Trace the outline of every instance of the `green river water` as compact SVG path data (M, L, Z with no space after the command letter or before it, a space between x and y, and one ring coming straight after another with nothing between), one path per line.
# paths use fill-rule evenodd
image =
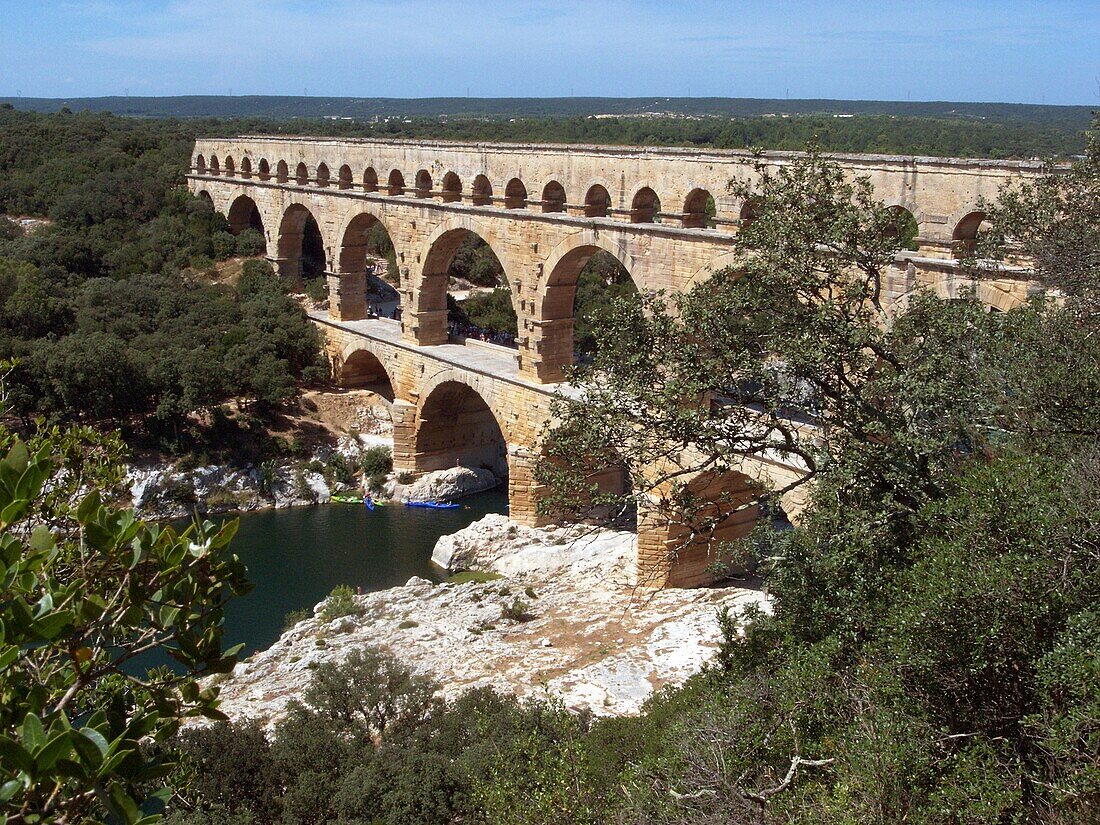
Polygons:
M446 510L410 508L396 503L378 507L372 512L362 505L334 504L263 511L239 515L241 525L231 547L247 566L254 590L227 605L225 645L245 643L244 655L270 646L280 636L285 615L293 609L311 608L340 583L369 592L399 586L415 575L439 581L444 575L429 562L437 538L458 530L489 513L507 513L507 496L503 489L462 499L462 509Z

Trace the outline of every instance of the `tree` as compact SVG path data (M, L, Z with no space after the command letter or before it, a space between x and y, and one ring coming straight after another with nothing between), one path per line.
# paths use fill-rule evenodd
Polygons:
M243 565L226 551L236 523L195 525L183 532L142 522L131 511L109 505L121 479L119 441L87 429L47 429L25 442L0 428L0 683L0 813L11 823L97 821L156 823L168 791L160 786L168 766L148 749L147 742L166 742L184 718L202 715L218 718L216 689L199 687L198 677L232 669L238 648L223 652L221 623L226 599L247 591ZM142 659L158 649L175 661L176 669L156 668L143 675Z

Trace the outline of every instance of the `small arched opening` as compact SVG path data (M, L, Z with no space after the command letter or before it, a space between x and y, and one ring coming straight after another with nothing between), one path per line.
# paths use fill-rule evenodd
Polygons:
M891 240L896 239L901 249L912 251L917 251L919 247L918 235L919 229L916 219L910 211L902 206L897 205L887 208L884 215L885 223L883 230L883 236Z
M195 170L197 174L204 175L207 171L207 167L205 157L200 153L195 160Z
M231 206L227 217L232 235L238 235L249 229L257 230L263 236L265 231L261 214L254 200L250 196L242 195L235 199Z
M246 157L243 157L240 164L240 168L241 176L246 179L251 179L252 175L252 166L250 158Z
M745 227L751 224L757 217L760 211L760 202L756 199L748 199L741 206L738 217L740 227Z
M258 176L260 180L265 181L270 180L270 166L268 160L261 158L258 164Z
M433 182L431 174L425 169L421 169L416 173L414 195L418 198L428 198L432 196Z
M506 209L522 209L526 207L527 203L527 191L525 186L519 178L512 178L506 185L505 192L504 205Z
M293 204L286 210L280 223L278 243L278 254L280 269L280 274L308 281L324 276L326 269L326 259L323 240L318 223L309 209L300 204Z
M219 158L215 155L211 155L210 159L209 170L211 175L220 175L221 172Z
M701 188L696 188L690 192L685 201L683 219L683 227L688 228L714 228L716 224L716 203L710 192Z
M460 466L488 469L503 481L508 475L506 441L498 421L484 399L468 385L455 381L446 381L433 388L420 408L416 423L415 452L416 471L420 473Z
M235 163L232 156L226 156L224 163L224 176L231 177L235 175Z
M289 179L289 167L285 160L280 160L277 165L276 174L276 179L278 183L286 183Z
M396 398L393 385L388 373L381 361L372 353L365 349L359 349L349 354L340 366L339 373L336 377L341 387L369 390L391 402Z
M404 194L405 188L405 183L403 175L399 170L395 169L390 172L388 179L388 194L391 196L399 196Z
M479 206L488 206L492 204L493 194L493 190L492 185L487 176L480 174L475 177L472 188L472 204Z
M462 194L462 187L460 178L455 172L449 172L444 175L442 182L442 198L443 202L456 202L461 200Z
M338 177L338 188L342 190L347 190L352 188L353 181L352 178L352 171L349 165L344 164L339 168Z
M984 212L976 210L965 215L956 225L952 233L953 246L957 255L962 256L970 254L974 251L978 235L986 221L986 216Z
M296 167L295 176L296 183L300 186L308 185L309 181L310 181L308 169L304 162L299 162Z
M607 189L598 183L590 187L585 197L585 217L606 217L609 215L611 206L611 198Z
M316 185L320 187L325 187L329 186L330 180L330 170L326 163L323 162L318 165L316 172Z
M377 171L372 167L368 167L363 174L363 187L365 192L376 192L378 189L378 185L379 181Z
M630 216L630 223L651 223L659 221L661 204L654 190L649 187L642 187L635 195L632 201Z
M555 213L564 211L566 202L566 193L562 184L557 181L550 181L543 189L541 204L543 213Z

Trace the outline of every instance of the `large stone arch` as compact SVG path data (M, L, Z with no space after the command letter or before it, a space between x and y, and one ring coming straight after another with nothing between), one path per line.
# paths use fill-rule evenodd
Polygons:
M358 320L368 317L366 258L368 238L375 225L381 225L389 236L391 243L395 243L394 234L387 222L384 209L370 201L358 202L345 212L337 232L333 271L329 280L330 315L339 320Z
M378 393L390 401L406 396L398 380L398 372L393 350L388 350L376 344L369 339L361 339L347 343L338 353L333 354L332 361L333 377L340 386L350 388L368 388L377 390L382 384L389 386L389 396L383 391Z
M411 308L412 324L406 324L406 335L422 345L445 343L448 339L447 320L447 272L456 250L469 233L475 234L488 244L502 266L507 281L514 270L499 233L491 224L479 220L471 215L458 215L451 217L437 225L422 244L418 258L420 270L419 275L406 293L408 297L407 306ZM512 305L517 317L522 317L518 296L514 290L510 290Z
M615 257L628 273L637 288L642 291L629 251L629 243L626 236L616 233L615 240L610 240L607 233L594 230L583 230L564 239L553 250L545 263L538 287L532 321L535 353L533 369L541 382L556 382L562 380L564 367L573 363L574 300L577 281L581 271L596 252L605 251Z
M297 198L288 199L278 224L277 251L275 263L280 275L296 278L311 274L308 270L318 268L320 272L328 271L327 247L320 222L314 214L312 205ZM311 218L316 227L320 241L319 249L314 249L316 241L308 230ZM320 257L318 261L311 260L315 257Z
M424 473L459 465L472 467L487 466L499 476L508 475L510 435L506 418L499 409L492 379L458 369L447 369L435 374L419 388L410 447L414 473Z
M227 216L232 234L237 235L249 228L255 229L266 237L265 224L263 217L255 200L249 194L239 194L232 201L228 211Z

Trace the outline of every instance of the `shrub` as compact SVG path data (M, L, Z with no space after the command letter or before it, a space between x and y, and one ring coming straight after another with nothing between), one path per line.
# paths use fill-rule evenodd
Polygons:
M369 448L362 453L359 460L360 468L365 475L371 477L388 474L392 469L392 450L388 447L380 445Z
M284 616L282 628L283 632L287 631L297 624L310 618L314 615L311 609L304 608L288 611Z
M411 484L414 480L414 473L407 471L403 471L398 473L396 478L399 484L406 485Z
M355 480L354 474L346 456L338 452L334 452L326 459L323 474L327 483L331 486L335 484L353 484Z
M333 589L321 608L319 616L326 623L345 616L362 614L362 608L355 602L355 593L349 585L337 585Z
M262 255L266 253L266 242L262 234L257 230L249 227L236 237L236 254L243 257L252 257Z
M511 603L502 606L502 618L511 621L519 623L529 621L534 618L531 614L527 612L529 605L518 597L515 597Z

